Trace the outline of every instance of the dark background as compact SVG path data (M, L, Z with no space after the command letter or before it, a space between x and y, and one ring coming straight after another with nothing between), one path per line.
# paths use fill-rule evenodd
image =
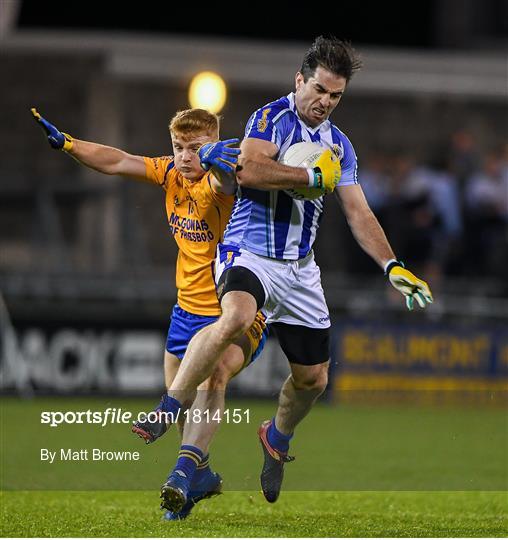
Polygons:
M480 47L501 46L508 33L508 3L504 0L430 0L414 3L398 1L380 2L354 2L318 3L278 2L274 11L272 2L255 2L255 10L245 3L209 2L202 6L171 2L153 2L147 5L133 4L123 8L113 1L107 10L103 3L88 2L78 9L70 9L67 3L30 0L22 2L19 17L20 29L39 27L50 28L87 28L142 32L173 33L244 38L266 38L283 41L311 41L316 35L330 33L354 42L368 45L439 49L445 47L469 49Z
M508 186L506 63L503 56L508 40L507 1L442 0L416 3L392 2L290 3L240 5L214 2L209 4L85 2L81 3L0 0L0 22L5 23L11 5L10 25L0 24L0 71L5 82L0 95L0 317L2 361L10 357L9 369L25 364L26 369L4 377L8 391L32 385L37 390L60 391L53 374L63 372L75 389L130 392L149 373L144 391L160 378L163 342L175 296L174 273L177 250L167 226L163 192L147 184L99 174L50 149L28 111L35 106L49 120L75 137L115 146L133 154L152 156L171 154L167 123L177 110L188 108L187 91L191 76L206 68L223 75L230 95L222 112L222 134L241 137L251 111L290 91L303 54L316 35L329 33L351 40L364 59L365 68L355 77L332 119L351 139L359 160L359 181L395 252L415 274L429 282L437 301L428 309L408 314L402 296L389 285L381 270L359 247L333 197L325 198L325 215L314 247L337 338L334 355L342 368L348 367L344 343L366 345L361 367L375 377L379 375L366 354L375 346L383 354L383 332L390 338L392 365L410 380L422 359L431 363L438 383L447 360L461 363L464 351L468 352L470 377L491 376L488 388L497 388L508 367L506 332L508 317L508 204L502 203L503 186ZM247 369L241 390L267 389L277 367L287 364L276 346L265 352L264 375ZM409 361L397 350L405 350L406 338L421 333L426 352L417 351ZM106 366L117 365L122 381L96 376L99 355ZM486 342L480 358L473 347L484 333ZM85 386L78 373L91 374ZM156 333L136 337L137 329ZM62 352L62 342L77 351ZM354 325L345 333L347 320Z

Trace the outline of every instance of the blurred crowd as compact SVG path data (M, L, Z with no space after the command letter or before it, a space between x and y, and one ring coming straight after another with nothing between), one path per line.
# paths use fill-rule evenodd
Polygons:
M423 164L407 153L373 153L360 165L360 181L370 205L380 221L397 253L402 253L415 269L434 282L444 275L464 276L471 279L490 277L507 281L508 255L508 144L488 151L480 151L473 135L464 129L454 133L446 147L440 149Z

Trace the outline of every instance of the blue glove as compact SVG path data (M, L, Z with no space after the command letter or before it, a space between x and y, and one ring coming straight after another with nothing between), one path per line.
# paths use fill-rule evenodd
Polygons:
M35 108L31 108L31 112L35 120L41 127L47 136L50 146L55 149L61 149L68 152L73 146L73 139L70 135L61 132L53 125L42 117Z
M238 156L241 152L239 148L232 147L240 142L238 138L228 139L228 140L205 144L199 148L198 153L200 160L201 167L207 171L212 167L216 167L226 173L234 173L238 162Z

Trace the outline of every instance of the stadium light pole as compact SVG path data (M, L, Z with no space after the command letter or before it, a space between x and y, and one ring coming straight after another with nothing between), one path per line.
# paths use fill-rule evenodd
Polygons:
M226 102L227 92L226 84L219 74L209 71L199 73L193 77L189 87L189 102L192 108L202 108L214 113L220 112Z

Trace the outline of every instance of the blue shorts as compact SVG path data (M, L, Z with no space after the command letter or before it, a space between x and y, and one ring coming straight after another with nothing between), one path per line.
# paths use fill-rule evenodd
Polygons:
M200 330L213 323L220 317L216 316L210 316L196 315L183 310L177 303L173 309L166 344L166 350L170 353L174 355L180 360L182 360L189 343L194 335ZM269 330L265 328L252 355L250 362L251 363L260 355L265 345Z

